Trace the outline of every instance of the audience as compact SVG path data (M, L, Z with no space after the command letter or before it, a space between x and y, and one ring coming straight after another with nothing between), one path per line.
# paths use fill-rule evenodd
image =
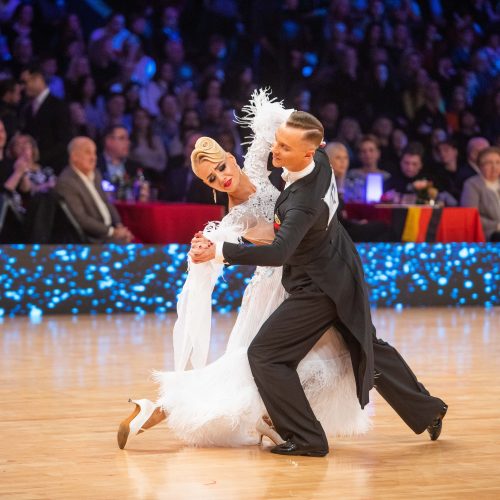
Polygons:
M7 2L0 10L0 115L8 140L20 133L32 136L40 152L40 168L51 167L57 175L67 163L66 148L72 136L86 135L99 145L99 168L107 180L136 177L140 166L154 182L162 199L186 199L185 191L172 192L186 165L184 149L191 134L202 133L219 139L240 158L244 155L238 127L229 121L234 111L238 115L255 87L272 86L273 94L289 107L308 110L323 119L326 141L342 142L348 149L351 167L346 174L346 201L352 183L357 183L363 192L367 173L377 173L394 183L406 183L400 167L407 145L419 140L424 146L424 166L418 175L427 175L442 192L447 205L458 199L465 180L478 174L477 155L484 147L500 145L500 54L497 47L500 17L497 7L487 1L489 16L472 1L462 2L457 16L455 3L442 0L402 2L320 0L315 2L272 2L260 7L240 2L198 2L194 10L191 2L168 3L160 2L111 2L112 13L104 20L97 12L84 17L70 10L74 2ZM15 164L4 157L0 158L2 187L13 175L14 193L22 193L30 179L22 160ZM365 140L370 132L376 135L375 141ZM200 199L206 195L200 185ZM114 126L117 136L108 133Z
M77 137L72 139L68 146L69 164L58 177L56 188L57 193L64 199L69 209L89 241L93 243L130 243L134 237L127 228L121 224L121 219L115 207L110 203L102 188L102 176L96 168L97 157L95 144L91 139L84 137Z

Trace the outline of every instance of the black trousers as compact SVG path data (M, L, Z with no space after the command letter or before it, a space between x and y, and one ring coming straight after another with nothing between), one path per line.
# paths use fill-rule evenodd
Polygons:
M249 363L258 389L268 412L279 434L285 439L291 439L300 446L312 446L322 449L328 449L327 439L321 424L316 418L305 395L296 370L299 363L324 333L338 319L335 303L320 290L309 286L307 290L295 292L281 304L263 325L249 347L248 352ZM374 337L375 382L377 390L412 430L417 433L423 432L432 421L441 411L444 405L443 401L430 395L425 388L418 380L396 349L385 342Z

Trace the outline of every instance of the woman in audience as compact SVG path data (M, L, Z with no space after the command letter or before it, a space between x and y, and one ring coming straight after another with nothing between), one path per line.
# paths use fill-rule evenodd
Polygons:
M465 182L461 198L461 206L474 207L478 209L486 239L490 241L500 242L500 148L493 146L482 150L478 156L478 163L480 175L474 176L470 178Z
M39 152L37 144L32 136L24 134L18 134L13 137L10 142L8 148L9 155L14 161L14 174L8 184L10 192L16 191L22 195L25 200L36 193L42 193L46 192L54 187L56 179L53 169L49 167L44 167L39 164Z
M150 172L163 172L166 168L167 158L165 149L160 136L153 133L151 117L147 111L142 108L135 109L133 117L133 127L131 137L131 145L130 158L139 163Z

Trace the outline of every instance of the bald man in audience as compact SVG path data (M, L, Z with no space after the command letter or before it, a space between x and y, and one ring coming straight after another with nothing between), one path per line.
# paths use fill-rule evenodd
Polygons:
M76 137L68 145L69 164L60 175L57 182L56 190L64 199L70 211L81 227L89 242L94 243L129 243L133 238L131 232L123 225L116 209L108 200L101 186L102 176L96 168L97 155L95 142L86 137Z

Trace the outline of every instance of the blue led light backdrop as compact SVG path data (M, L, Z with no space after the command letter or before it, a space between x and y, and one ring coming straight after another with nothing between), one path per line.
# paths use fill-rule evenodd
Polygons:
M163 313L175 311L176 297L185 279L187 245L155 246L151 245L67 246L14 245L0 247L0 316L130 312L134 313L151 312ZM459 305L500 306L500 244L394 244L382 243L378 244L358 244L358 248L364 267L373 305L381 307ZM234 266L226 269L213 294L214 310L221 312L233 311L239 307L244 287L252 273L252 267Z

